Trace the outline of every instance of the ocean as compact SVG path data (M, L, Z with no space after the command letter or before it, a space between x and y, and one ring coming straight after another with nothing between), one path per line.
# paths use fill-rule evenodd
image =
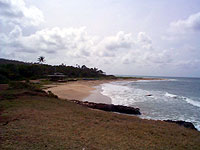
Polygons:
M159 120L164 120L168 119L173 120L182 120L192 122L200 132L200 78L169 78L165 80L140 80L135 82L133 81L123 81L107 83L101 85L101 93L111 98L112 104L136 107L140 108L141 114L142 112L141 118Z

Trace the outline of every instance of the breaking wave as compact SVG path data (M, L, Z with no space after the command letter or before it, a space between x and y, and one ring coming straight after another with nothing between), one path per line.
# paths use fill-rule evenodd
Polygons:
M119 82L114 82L102 84L100 89L102 94L107 96L111 98L112 102L112 104L119 105L138 107L141 109L142 115L139 117L147 119L164 120L168 119L175 120L182 120L192 122L199 131L200 129L200 121L199 117L200 103L198 97L196 97L192 98L192 95L185 96L179 95L177 91L174 92L170 92L168 88L162 88L154 89L156 88L148 85L158 85L162 83L160 82L152 82L148 81L146 82L150 82L148 84L144 83L145 81L143 81L138 84L139 82L121 81ZM149 86L151 88L143 88L141 85L140 87L141 83L145 87ZM171 90L177 90L176 88L172 87ZM177 84L179 84L178 81ZM177 92L177 94L173 94L176 93Z
M189 98L183 96L179 96L174 94L169 94L171 93L166 92L165 96L168 97L172 98L179 99L183 100L192 105L198 107L200 107L200 102L193 100Z

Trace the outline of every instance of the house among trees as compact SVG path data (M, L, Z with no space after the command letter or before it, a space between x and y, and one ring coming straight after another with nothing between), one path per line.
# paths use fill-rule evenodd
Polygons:
M47 75L48 78L52 81L64 81L64 80L66 76L67 75L65 75L62 73L57 72L52 75Z
M17 81L28 80L45 79L47 78L54 81L64 82L65 81L77 81L77 78L85 80L95 80L101 78L113 78L113 76L107 76L103 71L96 68L89 68L84 65L81 68L78 64L77 67L71 66L66 66L63 64L58 66L54 66L46 64L42 64L45 60L44 61L44 57L40 56L42 57L38 60L41 63L31 63L23 62L12 60L0 59L0 84L5 84L10 82L8 81Z

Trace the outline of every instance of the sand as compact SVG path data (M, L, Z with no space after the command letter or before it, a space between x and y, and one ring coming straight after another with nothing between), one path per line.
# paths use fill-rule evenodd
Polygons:
M85 98L89 97L90 101L92 101L92 99L97 99L92 102L97 102L99 98L96 97L101 97L101 99L105 99L106 104L107 103L111 103L111 100L107 97L101 94L101 93L94 87L107 82L111 82L111 80L95 80L93 81L76 81L59 84L57 84L47 85L48 88L45 89L45 91L50 91L56 95L60 98L62 99L75 100L86 100Z
M61 99L73 100L90 101L88 102L102 103L111 104L112 102L111 98L101 94L101 87L98 85L105 83L116 81L120 81L125 80L123 79L119 79L115 80L95 80L87 81L89 80L72 81L65 83L61 83L57 84L47 85L45 91L50 91L56 95ZM146 79L142 79L143 80L159 80L161 79L144 78ZM141 79L125 79L127 81L136 81Z

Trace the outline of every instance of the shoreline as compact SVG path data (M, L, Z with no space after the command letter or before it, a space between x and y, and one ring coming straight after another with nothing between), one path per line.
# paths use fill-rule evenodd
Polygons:
M115 103L113 101L112 103L112 98L106 95L104 95L101 93L102 87L101 85L107 83L125 81L132 82L141 81L143 80L141 79L118 79L114 80L81 80L73 82L63 83L62 83L55 85L50 85L49 84L50 88L48 88L44 91L50 91L61 99L68 100L77 100L81 102L84 102L100 104L105 104L110 105ZM142 81L148 80L153 80L151 79L145 79ZM152 79L155 80L163 80L161 79ZM144 118L138 117L142 119L146 119L148 118ZM139 106L135 106L135 107L139 107L140 108ZM159 119L154 119L157 120L161 120ZM169 119L171 118L167 118L165 119Z
M134 79L119 79L101 80L86 80L72 81L64 83L54 84L46 85L44 90L47 92L47 91L51 91L53 94L57 95L60 99L75 100L86 101L86 99L89 99L90 102L104 103L110 104L112 103L111 98L105 95L101 94L100 89L99 89L101 84L113 82L122 81L131 81L148 80L163 80L165 79L146 78L136 78L138 79L132 78Z
M90 96L94 98L94 94L95 95L101 96L105 98L107 96L102 95L97 89L96 87L104 83L112 82L114 80L100 80L88 81L82 80L80 81L76 81L64 83L56 84L46 85L46 88L44 89L47 93L47 91L51 91L51 92L56 95L61 99L72 100L76 100L85 101L83 100Z
M31 149L52 149L56 147L60 149L81 149L85 148L90 149L164 149L197 149L200 145L199 141L200 139L200 132L184 128L180 126L170 122L141 119L138 116L124 115L117 113L110 113L103 111L97 111L93 109L88 109L88 108L66 100L62 100L52 97L37 95L28 95L26 92L26 97L22 95L11 100L7 99L0 101L1 106L5 106L5 110L1 110L0 128L2 132L2 145L3 149ZM19 93L16 90L14 92ZM40 92L36 94L41 94Z
M24 149L51 149L55 147L61 149L111 149L170 149L174 150L181 149L198 149L200 146L200 132L198 132L190 122L169 120L154 120L142 119L138 116L126 114L129 112L121 112L125 107L111 105L90 103L76 100L72 101L59 99L51 93L46 93L40 89L40 90L27 89L27 86L23 90L14 88L5 90L0 96L6 96L0 103L3 109L0 112L0 128L3 136L1 136L3 149L15 149L17 148ZM66 84L59 84L59 86L64 85ZM20 81L19 84L24 85Z
M96 89L92 91L91 91L90 95L87 95L89 96L80 101L84 101L82 102L86 101L96 103L113 104L112 103L112 99L108 96L102 94L101 92L102 88L101 85L105 83L103 83L99 85L94 87Z

